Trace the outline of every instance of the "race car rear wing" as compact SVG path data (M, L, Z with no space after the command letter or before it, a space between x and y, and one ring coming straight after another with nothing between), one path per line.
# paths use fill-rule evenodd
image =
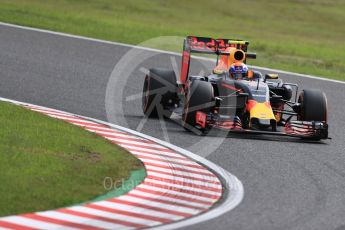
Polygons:
M182 57L182 62L180 76L180 83L184 85L187 80L188 75L189 71L191 53L215 54L218 55L230 55L226 51L227 47L232 47L241 50L246 53L246 58L256 58L256 54L247 53L249 42L247 41L236 39L216 39L204 37L187 36L184 42L183 52Z
M247 52L247 50L249 43L250 42L242 40L234 39L216 39L204 37L187 36L189 37L186 37L184 46L184 50L188 50L192 53L204 53L219 54L227 48L232 47L243 50L245 52Z

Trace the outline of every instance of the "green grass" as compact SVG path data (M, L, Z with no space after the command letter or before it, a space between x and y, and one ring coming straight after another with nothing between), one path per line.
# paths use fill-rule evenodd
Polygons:
M251 50L258 52L258 60L251 61L252 64L327 77L335 79L345 80L345 25L345 0L244 0L240 1L230 0L220 0L216 1L196 0L183 1L177 0L64 0L57 1L49 0L2 0L0 6L0 21L8 22L58 31L121 42L135 44L154 37L169 35L178 36L195 35L217 37L243 38L251 41ZM166 48L180 51L183 43Z
M20 107L2 102L0 102L0 183L0 216L57 208L87 201L109 192L103 186L104 177L110 177L115 181L121 181L128 178L131 172L142 168L140 161L119 147L110 143L101 137L78 127Z

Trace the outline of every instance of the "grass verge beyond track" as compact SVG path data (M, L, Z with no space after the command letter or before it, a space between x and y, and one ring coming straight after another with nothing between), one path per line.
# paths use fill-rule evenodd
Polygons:
M289 0L283 1L261 0L254 1L250 0L235 1L221 0L216 1L198 0L183 1L177 0L156 1L148 0L91 0L87 1L75 0L63 0L59 1L47 0L2 0L0 6L0 21L64 32L132 44L136 44L153 37L168 35L177 36L195 35L217 37L236 37L246 39L252 42L250 50L258 52L258 59L249 63L256 65L321 76L345 81L345 28L343 24L345 20L345 0ZM181 52L182 43L163 48Z
M51 209L66 206L91 200L108 192L103 185L104 177L111 177L114 182L129 178L131 171L143 168L141 162L129 153L97 135L67 123L36 112L31 111L18 106L0 102L0 189L0 216Z

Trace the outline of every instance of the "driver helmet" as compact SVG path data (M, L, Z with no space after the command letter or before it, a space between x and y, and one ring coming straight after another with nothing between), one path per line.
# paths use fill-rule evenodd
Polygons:
M237 63L233 63L230 67L229 72L230 77L235 80L240 80L246 78L248 72L248 68L245 64L240 62L235 62Z

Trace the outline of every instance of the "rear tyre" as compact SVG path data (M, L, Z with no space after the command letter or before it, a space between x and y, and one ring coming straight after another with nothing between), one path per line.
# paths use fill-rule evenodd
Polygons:
M174 71L170 70L154 68L150 70L149 74L145 77L142 96L142 108L144 115L150 118L157 118L161 116L170 117L172 108L178 101L176 81L176 77Z
M327 100L325 94L318 90L307 89L303 90L299 97L298 101L301 105L298 120L305 121L314 121L327 122Z
M187 94L187 98L184 109L183 115L184 127L189 130L191 126L192 127L196 127L196 112L199 111L206 113L207 113L211 112L213 107L211 104L214 99L214 95L213 88L211 84L211 83L204 81L196 80L191 83L189 92ZM201 130L205 132L205 129Z

